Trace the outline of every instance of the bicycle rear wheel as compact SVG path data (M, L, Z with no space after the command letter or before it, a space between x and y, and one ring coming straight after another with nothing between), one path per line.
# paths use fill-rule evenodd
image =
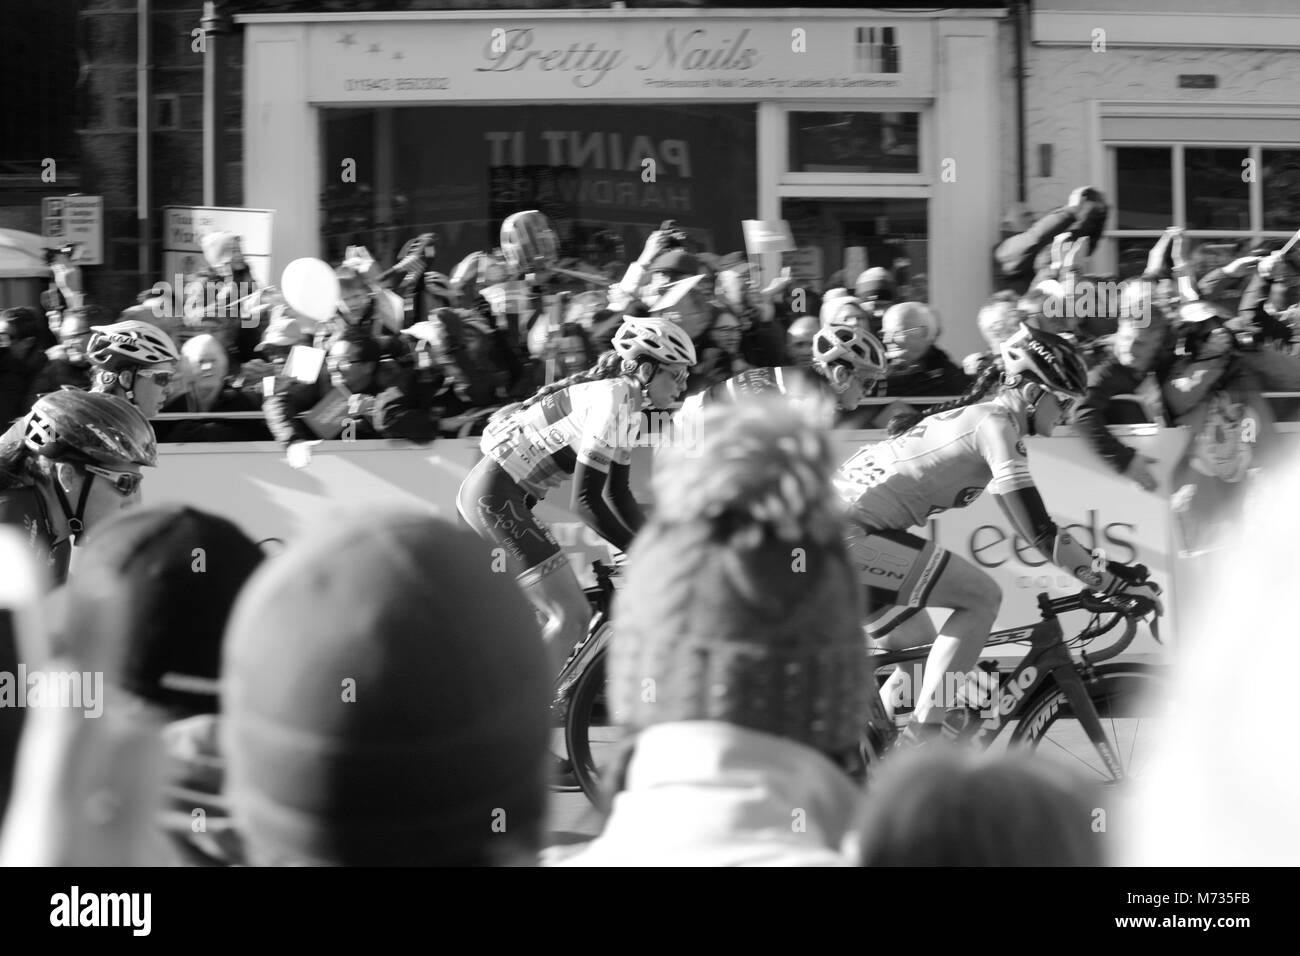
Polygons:
M625 733L616 713L609 707L606 689L606 670L607 648L602 646L574 686L565 727L567 748L572 762L574 775L583 791L593 804L598 804L602 779L622 749Z
M1101 720L1106 739L1119 763L1124 781L1138 778L1160 740L1157 731L1167 713L1163 693L1165 682L1159 671L1146 665L1114 663L1099 666L1085 686ZM1105 786L1120 782L1075 716L1074 709L1061 688L1054 683L1029 706L1012 733L1010 746L1027 746L1037 754L1065 763Z

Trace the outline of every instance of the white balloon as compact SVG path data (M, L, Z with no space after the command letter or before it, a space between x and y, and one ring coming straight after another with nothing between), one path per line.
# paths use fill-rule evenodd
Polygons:
M291 261L283 272L280 287L287 304L298 316L319 323L329 320L336 312L340 298L340 286L334 271L328 264L319 259L307 257Z

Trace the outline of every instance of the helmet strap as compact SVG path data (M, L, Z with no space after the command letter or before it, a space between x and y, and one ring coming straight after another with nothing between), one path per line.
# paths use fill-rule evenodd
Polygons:
M67 538L71 539L74 545L78 543L85 529L84 520L84 512L90 491L91 485L96 476L89 473L84 473L81 491L75 512L71 509L69 501L58 478L56 464L53 484L57 499L64 516L68 531Z

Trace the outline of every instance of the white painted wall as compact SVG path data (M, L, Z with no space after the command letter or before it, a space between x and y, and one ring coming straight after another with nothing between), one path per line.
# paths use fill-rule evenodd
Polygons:
M277 283L284 266L297 257L320 255L320 175L318 114L307 102L306 77L306 26L294 24L257 27L246 32L244 84L245 155L244 162L244 199L246 207L274 209L271 269L272 281Z
M977 310L993 291L990 265L991 253L999 238L998 223L1007 198L999 194L1003 164L1014 161L1014 144L1009 150L1002 140L1002 114L997 26L988 22L937 21L937 74L935 114L936 156L941 168L936 170L931 207L931 298L944 323L939 345L956 360L985 347L976 326ZM942 181L942 162L950 157L956 163L956 181Z

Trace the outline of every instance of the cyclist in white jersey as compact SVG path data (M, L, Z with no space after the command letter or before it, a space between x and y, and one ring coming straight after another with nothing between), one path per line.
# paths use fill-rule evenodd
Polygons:
M949 673L959 678L974 667L998 614L1002 595L995 581L976 565L909 532L936 513L969 505L988 487L1018 532L1053 563L1094 590L1110 594L1124 583L1126 567L1108 561L1103 569L1086 548L1052 521L1029 472L1024 436L1047 435L1067 417L1071 404L1086 393L1086 368L1071 344L1057 335L1025 326L1001 345L1002 369L991 368L956 406L930 414L906 432L889 440L864 447L840 467L834 484L850 510L849 549L869 597L868 629L877 645L893 650L934 642L907 737L917 740L940 730L947 711L940 696ZM954 609L937 634L930 617L922 612L928 605ZM897 671L882 692L887 701L903 674Z
M546 620L542 635L555 652L557 671L586 633L591 609L564 552L548 528L534 517L531 509L553 489L572 477L571 511L608 542L624 552L645 519L629 487L631 449L638 437L642 407L666 408L677 399L697 358L691 340L681 328L666 319L628 318L615 333L612 349L591 369L549 385L521 404L507 407L491 418L480 443L484 457L464 481L458 495L458 512L480 536L503 550L521 586Z

